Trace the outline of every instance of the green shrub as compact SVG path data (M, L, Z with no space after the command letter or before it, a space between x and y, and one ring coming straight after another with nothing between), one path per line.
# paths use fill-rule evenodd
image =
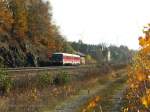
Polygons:
M47 72L45 73L39 74L38 77L38 85L40 85L42 87L47 87L53 83L52 75Z
M8 75L7 71L3 69L0 69L0 91L3 92L9 92L12 87L12 81L10 77Z
M58 74L55 78L54 80L54 84L57 84L55 85L60 84L65 84L69 83L71 78L69 73L67 72L62 71L59 73Z

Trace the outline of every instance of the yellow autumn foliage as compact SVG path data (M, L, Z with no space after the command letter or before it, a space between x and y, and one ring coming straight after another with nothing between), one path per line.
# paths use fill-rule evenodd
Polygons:
M139 42L140 48L136 55L134 56L132 65L130 67L128 75L128 87L126 95L126 99L128 100L128 104L124 107L123 112L148 112L148 111L150 108L150 25L147 25L149 26L145 28L148 30L144 31L144 36L139 38Z
M95 99L90 100L87 105L86 108L83 109L82 112L88 112L92 109L96 108L97 105L101 98L99 97L101 96L97 96L95 97L93 98Z

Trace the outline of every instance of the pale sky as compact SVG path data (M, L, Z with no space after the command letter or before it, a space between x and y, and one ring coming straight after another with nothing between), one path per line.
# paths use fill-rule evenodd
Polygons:
M58 26L60 26L60 30L61 34L65 36L69 41L78 41L79 39L83 40L83 42L91 44L97 44L102 43L119 45L121 44L126 45L130 48L133 49L137 49L139 48L138 43L138 38L142 33L143 26L148 23L150 23L150 0L50 0L53 10L53 19Z

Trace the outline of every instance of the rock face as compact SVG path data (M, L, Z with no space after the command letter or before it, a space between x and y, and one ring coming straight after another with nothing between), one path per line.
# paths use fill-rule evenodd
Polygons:
M5 36L0 35L0 63L4 64L7 67L18 67L35 66L40 66L40 63L45 62L46 59L48 62L48 59L46 55L47 55L47 50L45 46L42 46L42 47L39 45L36 46L34 45L29 41L22 41L22 42L10 39L9 37L5 35ZM44 66L43 64L42 66Z

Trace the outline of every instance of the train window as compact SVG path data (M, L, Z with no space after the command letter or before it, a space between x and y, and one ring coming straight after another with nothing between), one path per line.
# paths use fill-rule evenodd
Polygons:
M62 60L63 57L62 54L53 54L52 56L52 60L54 60L58 61Z

